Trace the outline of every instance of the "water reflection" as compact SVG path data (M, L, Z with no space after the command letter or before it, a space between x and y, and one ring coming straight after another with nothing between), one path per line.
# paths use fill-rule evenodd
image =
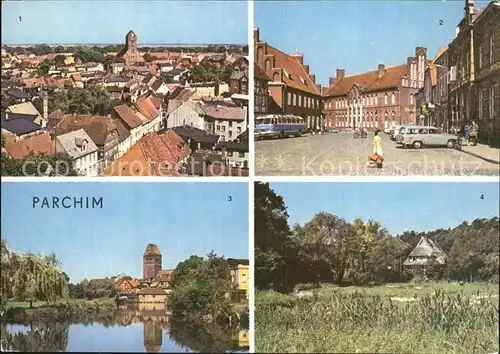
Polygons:
M2 322L2 328L0 342L3 350L47 352L62 351L143 351L155 353L160 352L223 352L239 350L248 350L248 324L242 324L238 326L220 325L176 319L163 309L132 307L120 307L115 313L93 314L82 317L70 322L58 322L34 321L30 323L22 322Z

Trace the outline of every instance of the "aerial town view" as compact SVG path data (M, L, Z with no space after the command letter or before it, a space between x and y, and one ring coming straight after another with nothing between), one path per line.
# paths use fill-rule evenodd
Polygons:
M255 1L254 53L255 121L255 173L260 176L279 175L358 175L381 176L444 175L499 175L500 156L500 1L463 0L432 2L409 1L388 2L287 2L287 16L276 22L276 14L282 11L283 2ZM376 21L371 17L377 13Z
M255 183L255 351L263 353L499 353L499 231L500 225L498 200L499 184L494 181L481 183L386 183L326 183ZM462 205L460 214L449 205Z
M99 13L95 12L95 2L76 2L65 8L57 1L46 1L41 3L2 1L1 102L2 176L248 176L249 162L248 123L248 27L246 2L164 1L127 2L119 9L112 1L99 3ZM54 13L65 21L36 21L40 13ZM110 17L121 18L118 25L108 25Z
M225 352L234 351L249 352L249 286L250 278L248 246L248 184L242 183L131 183L28 183L2 182L2 195L2 214L0 311L1 321L0 344L2 351L55 352Z

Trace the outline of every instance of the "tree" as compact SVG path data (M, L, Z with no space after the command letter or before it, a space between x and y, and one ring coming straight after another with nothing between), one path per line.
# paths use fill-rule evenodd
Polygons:
M37 71L38 75L43 76L47 76L49 72L52 65L52 64L48 59L44 59L38 66Z
M7 244L7 240L3 238L0 239L1 242L0 249L1 265L0 270L1 274L0 283L0 313L2 313L6 310L9 297L11 292L10 287L10 283L9 274L11 271L9 261L10 256Z
M256 182L255 187L254 224L255 232L255 283L257 288L264 289L271 287L282 289L286 288L289 282L291 269L287 269L286 263L290 254L290 229L288 223L288 213L283 198L275 193L270 187L268 183L264 183Z
M54 63L58 66L63 66L65 64L66 56L61 54L58 54L54 59Z
M84 63L89 62L98 62L103 63L105 58L103 54L99 51L96 51L90 48L86 47L76 47L75 49L74 56L75 60L80 60Z
M314 216L312 220L305 224L303 228L298 228L294 236L294 242L299 252L300 257L313 267L316 265L321 269L328 269L331 275L337 283L342 283L347 272L352 263L355 252L353 250L359 249L359 244L352 226L342 219L328 213L320 212Z
M78 174L73 168L72 161L70 157L64 154L57 154L53 155L45 154L31 154L24 159L13 159L2 152L1 159L2 176L65 176L77 176Z
M147 62L152 62L154 59L150 53L147 53L143 55L144 60Z
M226 295L232 290L230 270L226 260L211 252L206 259L196 256L192 256L187 260L180 263L173 272L172 291L169 299L173 315L180 318L191 319L210 318L213 322L219 316L227 316L230 310L230 302Z
M54 111L60 108L64 113L81 114L94 114L105 115L109 113L112 108L110 95L105 88L93 84L92 86L85 88L74 87L58 91L49 97L49 110Z
M2 280L2 298L11 296L22 301L29 301L31 309L33 301L39 300L42 301L53 302L61 298L66 298L68 294L68 287L67 278L64 273L57 264L59 264L54 256L44 257L34 254L26 254L8 253L6 258L2 260L2 268L6 267L5 273L1 277L6 276L6 280ZM2 241L2 248L7 246Z

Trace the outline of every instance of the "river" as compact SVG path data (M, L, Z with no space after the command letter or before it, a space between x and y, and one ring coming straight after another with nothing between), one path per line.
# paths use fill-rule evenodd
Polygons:
M2 349L9 351L37 351L102 352L221 352L237 351L248 352L248 330L235 326L223 326L193 322L177 321L170 315L162 311L139 311L131 309L120 309L113 313L87 315L70 322L55 322L33 321L25 323L2 322L1 341Z

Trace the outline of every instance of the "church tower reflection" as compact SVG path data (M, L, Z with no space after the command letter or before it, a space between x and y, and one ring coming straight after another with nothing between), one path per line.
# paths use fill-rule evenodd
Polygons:
M144 346L148 353L158 353L162 346L162 327L160 322L152 320L153 319L149 319L144 322Z

